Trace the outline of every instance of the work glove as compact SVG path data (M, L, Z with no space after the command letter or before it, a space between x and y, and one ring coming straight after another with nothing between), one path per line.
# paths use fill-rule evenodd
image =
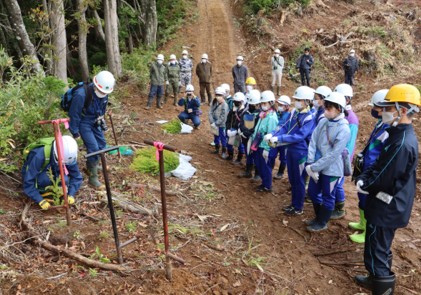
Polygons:
M42 201L38 203L42 210L48 210L50 207L51 206L50 203L45 200L42 200Z
M369 192L365 191L361 188L364 184L365 183L361 180L358 180L356 184L357 190L359 193L367 195L369 194Z
M266 134L263 139L264 141L268 142L273 136L270 132L269 134Z
M312 171L311 169L311 165L309 165L305 168L307 173L315 182L316 183L317 183L319 179L319 173L317 172Z
M67 197L68 201L68 204L71 205L75 203L75 198L72 196L68 195ZM62 205L64 205L64 200L63 198Z
M264 150L262 156L263 154L263 157L267 163L268 160L269 152L266 150Z
M166 85L169 85L170 84L169 81L166 81Z
M235 130L228 130L227 133L228 137L232 137L236 135L237 133L237 131Z
M182 86L181 80L178 84L180 86Z
M216 124L214 123L212 123L211 126L213 128L217 128Z
M278 141L278 137L276 136L274 136L270 138L270 142L273 143L277 143Z

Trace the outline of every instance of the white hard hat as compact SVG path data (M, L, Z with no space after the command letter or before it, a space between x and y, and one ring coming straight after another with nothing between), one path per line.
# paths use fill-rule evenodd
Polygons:
M326 97L332 92L331 88L330 88L327 86L320 86L315 90L315 94L318 94L324 97Z
M170 60L175 60L176 59L176 55L175 54L171 54L170 56Z
M217 87L215 90L215 95L225 95L225 89L221 87Z
M239 55L240 56L237 56L236 60L239 61L243 61L244 60L243 56Z
M328 101L339 105L340 106L344 109L345 109L346 105L346 101L345 97L342 93L338 92L331 92L324 100L324 101Z
M373 95L369 104L369 106L378 106L378 103L384 102L385 100L386 95L389 90L390 89L383 89L376 91Z
M245 96L242 92L238 92L236 93L235 93L233 97L233 101L238 101L244 103L245 101Z
M248 104L253 105L259 104L260 102L261 94L259 90L255 89L254 89L247 93L247 100Z
M355 53L355 50L353 49L351 49L349 53Z
M278 99L277 102L283 105L287 105L289 106L291 105L291 101L290 97L285 95L281 95Z
M274 102L275 100L275 96L273 92L269 90L268 90L261 92L261 98L260 103L269 102Z
M335 87L334 92L338 92L342 93L345 97L349 97L352 98L353 96L353 91L352 87L348 84L342 83L344 84L340 84Z
M66 135L62 136L63 150L62 149L63 156L63 160L65 165L70 165L76 163L77 159L78 150L78 146L76 141L73 137ZM56 141L54 141L54 154L56 159L58 159L58 155L57 150Z
M188 55L188 51L187 50L183 50L182 53L182 55Z
M164 61L164 55L162 54L158 54L157 58L155 59Z
M280 52L281 54L280 49L276 49L275 48L274 53L276 53L280 54Z
M314 92L315 90L307 86L299 86L295 91L293 98L300 100L313 100L314 98Z
M186 92L193 92L194 90L194 86L192 84L188 84L185 89Z
M94 84L99 91L106 94L110 94L113 90L115 85L115 79L112 73L108 71L100 71L93 79Z
M204 59L208 59L208 55L206 53L202 54L202 57L200 58Z
M229 94L230 90L230 85L226 83L224 83L219 86L224 89L227 94Z

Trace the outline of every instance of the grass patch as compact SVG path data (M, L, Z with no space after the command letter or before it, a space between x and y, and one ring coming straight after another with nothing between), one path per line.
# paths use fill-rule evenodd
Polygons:
M177 117L169 122L162 125L162 129L163 129L165 133L174 134L178 134L180 133L182 128L181 127L180 121Z
M159 175L159 164L156 158L156 149L153 147L149 147L136 151L136 153L133 162L131 165L132 169L139 172L144 173L155 175ZM166 173L176 169L179 164L179 158L177 154L164 150L164 169Z

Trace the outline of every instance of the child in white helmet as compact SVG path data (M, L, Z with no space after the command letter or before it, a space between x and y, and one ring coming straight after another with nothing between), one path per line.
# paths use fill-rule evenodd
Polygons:
M225 160L231 161L234 157L234 145L238 147L238 151L237 158L233 163L239 165L241 161L245 154L245 148L237 133L241 119L246 111L247 111L245 99L245 95L241 92L236 92L233 97L233 109L229 111L227 118L226 126L228 142L227 145L228 156Z
M224 97L226 91L221 87L217 87L215 90L215 97L212 102L209 109L209 121L214 137L215 149L214 154L218 154L221 146L222 146L222 158L228 157L227 152L227 140L225 131L225 127L228 113L229 112L227 104Z

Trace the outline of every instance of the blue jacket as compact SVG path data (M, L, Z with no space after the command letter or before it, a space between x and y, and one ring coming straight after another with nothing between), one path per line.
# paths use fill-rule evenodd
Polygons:
M178 105L180 106L184 106L186 112L188 113L188 109L192 109L193 110L192 114L198 115L199 110L200 106L200 101L198 97L197 96L195 97L190 99L188 98L182 98L178 101Z
M320 172L328 176L342 177L344 174L344 167L342 159L342 154L350 137L350 130L347 122L343 114L333 120L329 120L325 118L322 119L313 132L308 150L307 162L312 165L311 169L316 172Z
M37 203L41 202L44 198L40 195L45 192L45 187L52 185L52 183L48 175L49 168L51 168L55 179L60 178L60 173L58 165L54 159L54 152L51 151L50 161L43 170L42 168L45 162L44 155L44 147L34 148L29 154L22 168L23 189L25 194ZM79 189L82 183L82 176L79 170L77 163L70 165L66 165L69 174L64 177L68 188L68 195L74 196Z
M310 54L306 56L307 55L303 54L297 59L296 64L296 68L303 69L307 69L307 70L311 69L312 65L313 65L314 61L313 57Z
M411 213L416 192L416 185L417 183L416 174L418 162L418 142L412 124L400 124L395 127L388 128L389 137L384 144L384 146L375 164L370 167L357 177L357 181L361 179L364 183L362 189L369 192L366 202L365 215L368 221L373 225L389 228L398 228L407 226ZM394 196L389 205L375 197L379 191Z
M353 73L358 70L359 66L359 64L358 59L354 56L355 57L349 56L343 61L343 67L345 71L346 72Z
M277 112L278 118L278 126L281 127L289 120L291 116L291 112L281 112L283 113Z
M288 149L291 150L303 152L308 152L308 142L311 135L315 127L315 122L312 114L308 108L300 112L294 109L291 115L291 120L280 129L272 133L274 136L278 137L279 144L283 145L287 145Z
M389 128L389 125L385 124L380 120L379 120L371 134L365 150L364 152L363 169L364 170L368 168L374 164L383 149L385 141L388 139L389 135L386 129Z
M102 98L98 98L95 93L93 89L93 82L87 87L90 87L92 92L92 101L85 111L84 107L86 95L83 87L76 90L73 96L71 106L69 112L70 121L69 125L69 129L73 136L79 135L79 126L82 121L87 122L93 125L98 117L105 114L108 101L108 95Z
M315 121L317 126L318 124L321 120L322 119L324 118L324 114L325 110L324 107L320 106L315 113Z

